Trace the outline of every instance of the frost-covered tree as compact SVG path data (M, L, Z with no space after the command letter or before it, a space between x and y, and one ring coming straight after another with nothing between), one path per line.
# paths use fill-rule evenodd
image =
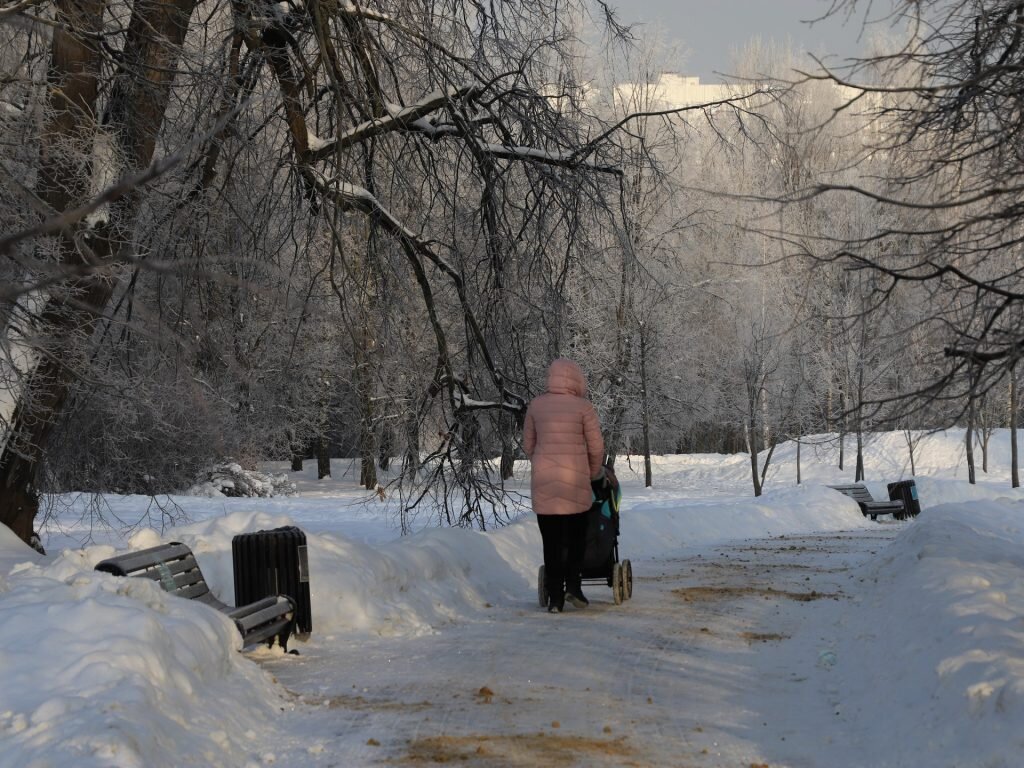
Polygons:
M837 243L828 256L877 273L877 304L885 301L899 284L929 298L931 321L941 329L945 364L933 363L931 377L912 393L903 393L904 408L937 399L953 406L954 414L965 415L975 401L1015 368L1021 349L1020 305L1024 292L1019 257L1023 231L1018 223L1022 200L1019 178L1021 169L1019 108L1024 90L1022 74L1024 5L1010 0L936 0L876 3L840 0L834 10L889 27L896 41L880 52L854 62L849 68L812 75L815 79L841 83L851 93L847 109L870 113L875 127L864 150L867 157L881 160L873 171L878 181L819 185L813 190L834 206L852 194L868 197L890 213L876 230ZM902 244L896 252L883 252L878 245L895 238Z

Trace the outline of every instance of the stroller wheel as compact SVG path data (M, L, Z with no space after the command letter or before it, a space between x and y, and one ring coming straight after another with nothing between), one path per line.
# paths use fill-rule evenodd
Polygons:
M621 563L615 563L613 567L612 580L612 590L614 603L618 605L622 603L624 599L623 569Z
M546 578L545 567L543 564L539 567L538 576L538 597L541 608L546 608L548 603L548 594L546 586Z
M624 593L626 599L631 599L633 588L633 580L631 562L628 558L622 562Z

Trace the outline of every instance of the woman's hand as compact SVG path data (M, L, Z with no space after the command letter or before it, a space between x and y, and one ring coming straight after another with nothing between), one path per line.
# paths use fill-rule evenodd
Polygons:
M596 499L602 501L608 498L610 490L610 484L604 467L602 467L600 473L595 477L591 479L591 485L593 493Z

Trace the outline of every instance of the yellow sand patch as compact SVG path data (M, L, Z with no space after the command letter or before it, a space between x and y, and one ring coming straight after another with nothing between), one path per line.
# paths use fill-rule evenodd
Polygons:
M735 599L746 597L762 597L766 599L787 599L806 602L821 599L837 599L838 595L831 593L824 593L815 591L807 592L793 592L759 587L745 586L741 587L729 586L721 586L715 587L701 586L674 589L672 592L686 602L699 602Z
M633 754L625 737L605 739L546 733L499 735L438 736L409 741L407 754L396 759L399 764L435 764L456 763L462 765L489 766L495 768L553 768L560 766L592 764L596 761L623 766L642 766L644 762L630 759Z

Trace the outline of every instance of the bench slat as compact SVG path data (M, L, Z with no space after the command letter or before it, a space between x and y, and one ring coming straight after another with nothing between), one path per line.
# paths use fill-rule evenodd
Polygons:
M283 618L288 618L295 611L290 602L286 600L282 603L269 606L257 611L235 618L235 623L244 629L243 634L246 634L249 630L259 626L267 622Z
M149 578L160 583L166 591L177 594L183 591L191 591L190 596L196 596L208 591L208 587L200 569L193 557L191 566L187 571L180 568L186 561L179 561L169 564L155 563L145 569L139 569L128 575L139 577ZM173 589L169 588L173 585Z
M201 581L186 586L179 589L172 593L177 596L189 599L198 599L210 593L208 586L205 581Z
M290 600L283 596L269 596L251 603L236 607L228 607L227 612L228 616L233 619L243 617L251 613L270 607L281 605L291 606Z
M173 543L138 551L105 560L97 565L95 569L120 575L131 575L137 571L151 567L157 563L179 560L192 554L188 546L174 541Z
M261 642L271 640L276 637L280 637L284 633L289 630L293 620L292 618L283 618L279 621L265 625L246 632L239 626L239 631L243 638L244 645L252 645Z
M226 614L234 608L227 605L221 601L211 592L207 591L206 593L193 598Z

